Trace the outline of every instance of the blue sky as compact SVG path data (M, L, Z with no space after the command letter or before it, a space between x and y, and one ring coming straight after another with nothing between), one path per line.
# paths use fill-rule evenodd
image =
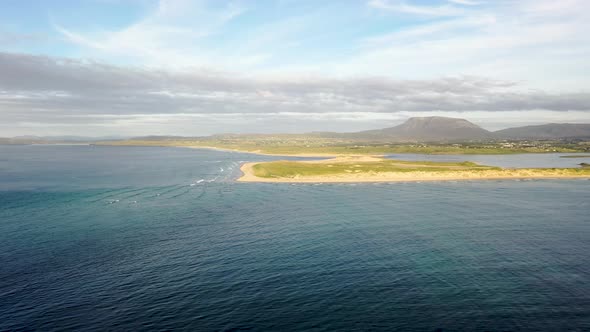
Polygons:
M0 136L37 133L48 134L195 134L226 132L333 130L360 130L398 123L408 117L433 114L464 117L491 129L543 122L589 122L590 40L590 3L583 0L404 0L308 1L282 0L269 1L107 0L54 1L26 1L6 0L0 3L0 51L6 76L0 79ZM148 110L145 103L132 103L114 89L120 82L136 100L152 100ZM83 86L102 87L90 98ZM20 82L26 73L34 81L37 72L37 82ZM153 86L146 87L141 77L152 79ZM119 82L108 82L109 74Z
M86 57L123 65L135 64L153 66L216 66L229 69L245 69L276 68L280 66L307 66L312 70L321 70L320 65L338 59L345 59L361 50L366 36L377 36L413 23L403 18L392 19L362 1L149 1L87 0L78 2L66 1L43 2L11 1L0 14L5 32L17 35L29 34L37 37L8 44L5 50L69 57ZM152 51L163 55L152 55Z

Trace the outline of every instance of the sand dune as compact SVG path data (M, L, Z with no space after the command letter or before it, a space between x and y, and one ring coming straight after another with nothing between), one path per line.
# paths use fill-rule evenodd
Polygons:
M574 169L537 168L509 169L492 168L488 169L470 169L466 167L445 167L445 171L437 171L431 164L429 170L422 170L398 172L378 172L372 171L317 175L295 175L291 177L261 177L256 175L252 167L260 162L244 163L240 168L243 174L237 181L244 182L305 183L339 183L364 182L429 181L461 180L526 179L571 178L590 178L590 171L581 171ZM359 157L350 157L350 156L318 161L302 161L298 163L316 164L320 167L330 167L326 164L335 163L356 163L382 161L383 159L369 156ZM415 164L407 164L403 166L417 166L419 162Z

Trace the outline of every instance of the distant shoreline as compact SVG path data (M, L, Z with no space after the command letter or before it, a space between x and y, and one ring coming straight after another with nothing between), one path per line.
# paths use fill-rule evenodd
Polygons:
M177 146L182 147L193 149L204 149L225 152L229 152L246 153L264 156L290 157L316 157L320 158L329 157L337 157L342 155L337 154L321 153L310 153L288 154L282 154L264 153L259 150L253 151L234 149L213 147L199 146ZM363 156L361 155L352 155L355 156Z
M309 142L301 138L289 141L289 137L282 140L275 138L264 139L260 138L236 139L203 141L177 140L135 140L100 142L94 144L99 145L122 146L147 146L178 147L247 153L271 156L316 157L332 157L344 155L378 155L401 154L456 155L504 155L538 153L588 153L588 151L579 146L574 147L557 144L553 145L544 143L533 146L506 147L498 142L454 144L422 143L373 143L315 139L309 137Z

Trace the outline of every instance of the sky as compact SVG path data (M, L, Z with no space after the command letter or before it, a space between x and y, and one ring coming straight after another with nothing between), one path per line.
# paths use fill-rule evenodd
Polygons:
M6 0L0 1L0 137L27 135L127 136L160 135L200 136L221 133L301 133L315 131L354 131L394 126L413 116L445 116L465 118L489 130L543 123L590 123L590 2L586 0L255 0L58 0L46 1Z

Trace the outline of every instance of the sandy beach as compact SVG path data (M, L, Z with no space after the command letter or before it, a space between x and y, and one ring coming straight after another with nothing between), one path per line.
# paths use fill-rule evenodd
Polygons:
M332 158L342 156L338 154L318 153L291 153L293 154L285 153L279 154L265 153L260 150L243 150L237 149L223 148L204 146L181 146L184 147L194 149L203 149L219 151L228 152L246 153L267 156L290 157L305 157L316 158L314 157L321 158ZM364 156L362 155L351 155L354 156Z

